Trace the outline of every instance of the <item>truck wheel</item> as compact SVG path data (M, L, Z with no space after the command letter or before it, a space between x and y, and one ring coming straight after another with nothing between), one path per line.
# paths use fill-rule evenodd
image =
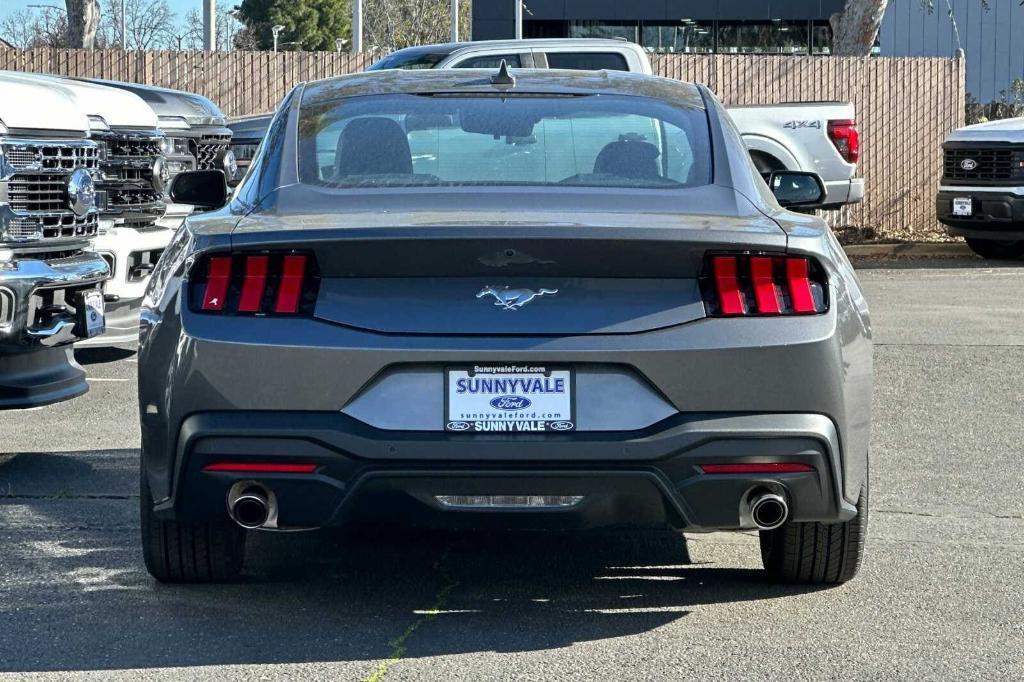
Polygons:
M776 530L760 532L760 543L763 565L771 578L779 582L815 584L841 584L853 578L861 567L867 530L868 514L868 494L866 484L861 492L857 505L857 516L848 522L829 524L814 522L799 523L790 521Z
M1024 254L1024 241L1002 241L967 238L966 241L968 247L978 255L986 259L1003 260L1010 260L1018 258Z
M245 531L227 519L202 523L183 523L158 519L152 509L153 503L146 476L142 473L140 488L140 518L144 562L149 573L159 581L170 583L209 583L232 582L238 579L241 571L245 540Z

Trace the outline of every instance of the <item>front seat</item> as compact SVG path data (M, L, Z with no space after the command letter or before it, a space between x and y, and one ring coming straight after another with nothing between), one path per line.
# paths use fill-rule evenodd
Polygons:
M335 173L338 178L349 176L413 174L413 167L410 147L405 133L399 124L392 119L381 117L369 117L352 120L340 134L336 149Z
M660 153L656 146L647 142L636 140L620 140L607 144L601 151L596 158L594 169L594 174L606 174L629 179L642 180L659 178L657 159Z

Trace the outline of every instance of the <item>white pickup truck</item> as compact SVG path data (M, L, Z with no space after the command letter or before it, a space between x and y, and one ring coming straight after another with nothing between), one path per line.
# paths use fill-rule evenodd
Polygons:
M0 72L0 410L42 405L72 398L87 391L84 373L71 356L71 343L99 334L104 330L104 304L102 284L110 272L105 261L88 247L99 229L94 182L99 170L99 148L90 137L90 120L66 90Z
M1024 118L1012 118L963 127L951 133L943 144L944 157L943 174L936 200L937 216L951 235L964 237L969 247L984 258L1014 259L1024 255Z
M104 286L106 305L106 331L103 335L78 342L77 346L104 346L137 341L139 312L149 274L175 230L156 224L165 214L163 178L163 134L158 128L158 119L152 108L137 95L120 89L55 76L18 72L5 72L6 77L40 85L65 93L88 119L90 127L89 138L97 143L99 160L95 175L99 229L91 247L107 261L112 276Z
M857 177L860 143L853 104L838 102L801 102L731 107L726 107L750 151L752 160L759 171L790 170L815 172L822 180L827 190L822 209L834 209L863 200L865 189L863 178ZM503 60L511 68L547 68L589 70L616 70L652 74L651 62L641 46L620 39L529 39L452 43L411 47L389 54L371 66L369 70L396 69L498 68ZM270 114L240 118L228 123L233 132L232 147L241 167L248 165L270 122Z
M838 208L845 204L860 202L864 195L864 180L856 176L860 149L853 104L838 102L808 102L726 107L751 152L751 158L761 173L777 170L797 170L813 172L820 176L826 186L826 196L823 208ZM653 72L647 53L637 44L615 39L533 39L466 42L419 46L396 51L372 65L368 70L397 69L498 68L503 60L511 68L537 68L628 71L649 74Z

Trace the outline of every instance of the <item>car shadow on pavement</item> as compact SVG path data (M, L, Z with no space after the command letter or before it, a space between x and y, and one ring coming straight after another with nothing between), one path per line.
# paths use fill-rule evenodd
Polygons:
M133 356L138 352L136 346L111 346L112 347L76 348L74 351L75 358L78 363L84 366L98 364L105 364L117 362Z
M125 467L130 457L110 459L118 466L81 466L69 452L39 463L38 475L50 472L63 456L81 484L67 493L53 496L38 484L33 494L20 494L21 484L0 495L0 657L1 671L106 670L207 665L363 661L493 651L538 651L648 632L689 616L702 605L784 598L813 588L771 585L758 570L692 564L681 535L667 531L539 533L507 532L474 533L403 530L341 531L253 535L247 553L245 582L233 585L161 585L143 569L139 548L137 489ZM32 473L32 460L25 456L10 479L27 484Z

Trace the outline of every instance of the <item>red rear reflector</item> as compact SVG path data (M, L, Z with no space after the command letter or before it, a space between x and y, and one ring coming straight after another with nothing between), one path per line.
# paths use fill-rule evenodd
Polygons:
M787 283L794 313L815 313L816 310L809 277L809 261L805 259L791 258L786 260Z
M814 467L806 464L798 463L763 463L759 464L703 464L698 466L704 474L768 474L791 473L800 473L815 472Z
M773 276L774 259L769 257L751 257L750 262L750 270L757 309L760 314L781 314L781 307Z
M850 163L857 163L859 159L859 133L855 120L833 120L828 122L828 135L844 159Z
M245 272L241 294L238 306L238 312L258 312L263 298L266 281L269 260L269 256L246 256Z
M208 264L207 281L203 297L202 310L215 311L223 310L231 275L232 261L231 256L214 256L209 259Z
M306 266L306 255L288 255L283 258L282 274L275 304L275 313L297 313Z
M299 464L285 463L248 463L226 462L218 462L204 466L202 471L213 472L246 473L312 473L317 469L317 464L303 463Z
M742 293L739 286L736 257L728 256L715 256L712 260L714 277L722 315L743 315L745 311Z

